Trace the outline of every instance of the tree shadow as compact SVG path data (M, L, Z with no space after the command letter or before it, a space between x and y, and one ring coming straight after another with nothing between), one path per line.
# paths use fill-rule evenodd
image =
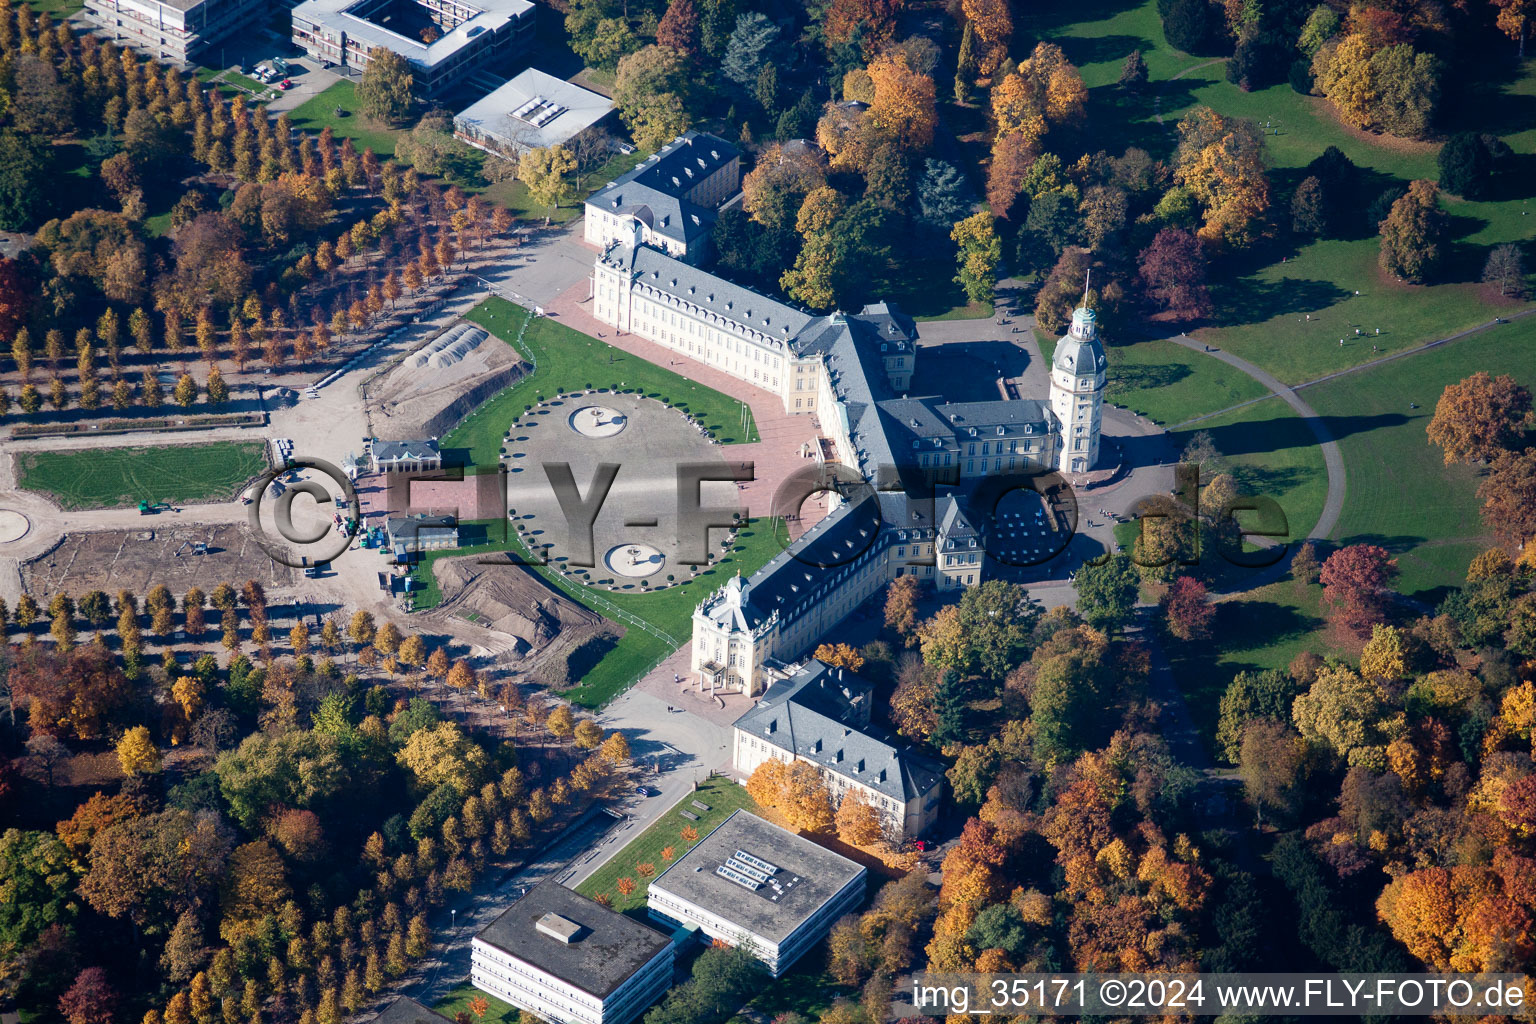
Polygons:
M1157 365L1124 365L1111 368L1105 394L1112 399L1125 394L1157 388L1169 387L1191 376L1193 372L1189 365L1182 363Z
M1019 16L1020 25L1042 37L1049 37L1055 30L1068 26L1107 20L1118 15L1143 6L1142 0L1087 0L1074 4L1046 4L1034 5L1027 16ZM1065 47L1067 39L1052 40Z
M1114 61L1121 61L1133 51L1140 50L1145 53L1155 47L1152 41L1136 35L1120 34L1093 38L1073 37L1063 37L1057 41L1068 59L1076 66Z
M1213 287L1215 305L1218 311L1212 319L1213 326L1232 326L1263 322L1287 313L1302 313L1326 308L1348 297L1350 293L1331 281L1289 278L1276 281L1263 281L1248 275L1241 274Z

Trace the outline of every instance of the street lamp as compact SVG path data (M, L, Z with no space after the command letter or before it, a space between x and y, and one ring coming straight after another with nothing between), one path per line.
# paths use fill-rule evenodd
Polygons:
M456 930L456 908L450 908L451 918L451 929Z

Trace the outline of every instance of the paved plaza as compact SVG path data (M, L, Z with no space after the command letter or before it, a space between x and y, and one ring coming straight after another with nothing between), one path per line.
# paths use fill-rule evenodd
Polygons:
M542 403L512 423L506 449L508 507L514 522L533 546L550 545L549 560L588 569L588 581L621 589L654 588L690 579L695 569L681 561L691 538L678 535L679 469L686 466L724 467L735 446L723 446L709 440L694 421L659 400L624 394L593 393L563 396ZM704 508L735 509L741 507L737 485L729 481L705 481L698 486L698 502ZM565 502L589 510L605 480L612 480L588 532L584 526L590 512L568 515L556 490L563 479L575 487ZM710 531L711 552L718 556L728 533L723 529Z

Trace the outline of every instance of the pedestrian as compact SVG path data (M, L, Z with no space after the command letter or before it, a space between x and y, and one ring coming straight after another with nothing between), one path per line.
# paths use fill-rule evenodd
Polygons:
M1375 333L1378 337L1380 334L1380 329L1378 326L1375 330Z
M1361 333L1361 329L1357 327L1355 330L1356 336L1359 336Z
M1341 338L1339 341L1339 345L1342 347L1345 343L1344 339Z

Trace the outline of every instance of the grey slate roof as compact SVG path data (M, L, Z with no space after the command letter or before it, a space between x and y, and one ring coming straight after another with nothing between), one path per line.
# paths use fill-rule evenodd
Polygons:
M397 998L373 1019L373 1024L452 1024L451 1019L433 1011L421 1003L409 997L402 996Z
M788 347L815 318L810 314L723 279L668 255L650 246L613 245L602 258L611 265L629 268L637 284L658 290L681 302L691 304L718 318L779 340Z
M759 703L736 720L734 727L791 754L812 761L825 770L857 782L886 796L906 802L921 796L940 782L942 766L905 748L881 729L859 723L859 709L843 692L846 682L842 671L813 659L790 679L773 683Z
M737 148L716 136L690 131L667 145L646 161L593 194L586 203L609 212L636 216L657 234L687 244L710 232L716 217L715 211L689 201L685 196L694 186L739 156Z
M458 521L453 515L441 515L433 516L426 514L407 517L391 517L386 520L386 529L391 537L414 537L423 532L431 533L436 532L457 531Z
M775 943L781 943L850 882L867 875L866 869L849 859L745 811L738 809L651 882L649 888L665 892L711 911L735 925ZM778 876L800 878L777 903L759 896L716 874L716 868L729 860L738 849L780 867Z
M380 464L405 459L419 460L441 456L441 451L438 442L433 440L405 440L401 441L376 441L373 445L372 452L374 460Z
M605 998L669 945L671 939L633 918L604 907L549 879L537 885L479 933L476 938L600 999ZM537 930L537 921L546 914L554 914L582 926L569 944Z

